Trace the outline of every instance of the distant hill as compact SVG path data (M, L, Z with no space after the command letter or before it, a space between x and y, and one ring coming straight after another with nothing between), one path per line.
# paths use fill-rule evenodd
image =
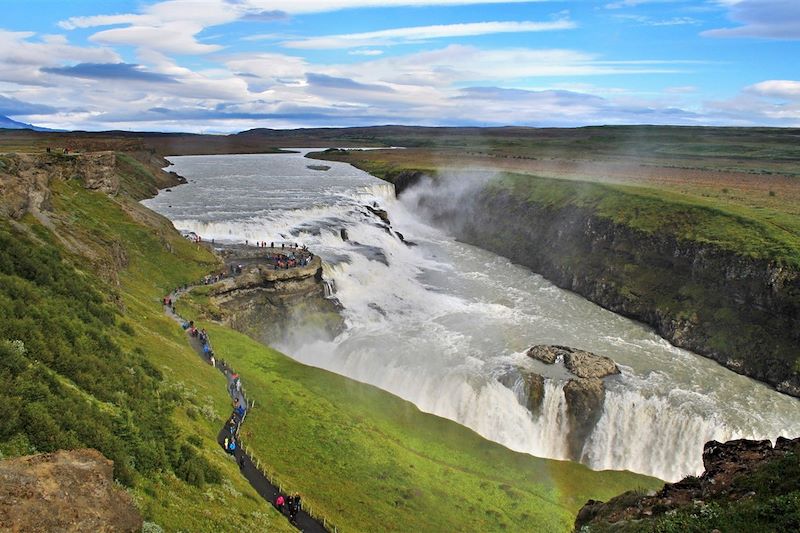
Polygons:
M29 124L16 121L9 118L5 116L0 116L0 128L7 129L28 129L36 131L58 131L47 128L40 127Z

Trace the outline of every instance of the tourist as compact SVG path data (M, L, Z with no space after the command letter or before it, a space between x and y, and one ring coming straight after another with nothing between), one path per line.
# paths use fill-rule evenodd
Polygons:
M280 514L285 514L285 499L283 495L279 493L275 501L276 508L282 513Z
M293 524L296 520L297 515L301 508L301 498L299 493L295 493L293 497L289 497L292 499L289 509L290 520Z

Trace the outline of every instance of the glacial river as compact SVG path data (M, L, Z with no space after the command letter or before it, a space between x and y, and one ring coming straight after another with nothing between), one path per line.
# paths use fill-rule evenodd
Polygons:
M541 457L566 459L568 425L564 395L554 381L548 381L541 413L531 414L520 395L497 380L511 369L533 367L524 353L533 344L565 344L614 358L623 373L608 380L603 414L584 447L582 461L594 469L626 469L673 481L702 471L701 449L706 441L800 435L799 401L727 370L709 360L670 345L646 327L605 310L575 294L557 288L542 277L499 256L459 242L416 217L414 207L394 198L392 186L346 164L331 162L328 172L306 168L317 162L294 154L171 157L172 169L191 181L143 203L172 220L176 228L220 241L296 241L307 245L326 260L325 276L344 308L347 330L332 341L310 340L313 336L292 335L276 346L293 358L380 387L412 402L424 411L452 419L509 448ZM388 211L394 229L417 246L408 246L382 227L364 205L377 205ZM340 238L342 228L347 230L349 241Z

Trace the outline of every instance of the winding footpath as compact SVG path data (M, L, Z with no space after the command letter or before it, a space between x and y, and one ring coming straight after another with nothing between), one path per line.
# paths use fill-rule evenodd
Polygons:
M242 448L238 432L239 427L246 417L250 407L242 389L237 389L232 371L223 360L218 360L215 366L226 376L228 391L234 401L238 400L238 404L246 407L245 415L237 424L236 428L237 440L238 445L235 451L234 456L242 474L261 497L273 507L278 495L283 494L284 498L288 498L288 494L283 493L257 468L252 459ZM324 525L301 508L291 524L302 532L309 533L328 533L328 529ZM199 338L191 335L187 329L187 337L191 346L206 364L210 364L210 360L204 350L203 345ZM224 444L226 437L230 436L228 420L236 416L235 410L217 435L218 444L224 449ZM174 291L168 296L173 304L184 294L191 290L198 285L193 285L186 288ZM186 320L180 316L169 306L164 305L164 312L179 324L183 324ZM284 513L288 521L288 515Z

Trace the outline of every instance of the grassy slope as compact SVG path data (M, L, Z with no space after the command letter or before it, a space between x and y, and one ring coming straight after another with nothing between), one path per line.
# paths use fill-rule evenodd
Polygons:
M577 511L588 498L603 499L631 487L653 488L661 485L657 480L623 472L594 472L579 464L541 459L512 452L453 422L420 412L415 406L381 390L297 362L234 331L212 324L205 324L213 339L216 353L242 374L250 398L256 401L256 408L249 416L243 433L249 449L287 489L300 491L309 505L344 530L371 531L562 531L570 529Z
M531 202L553 207L572 205L592 208L598 215L641 231L673 235L679 239L715 244L744 256L773 260L795 267L800 267L800 218L776 212L755 211L742 206L720 206L711 200L642 187L561 180L516 174L505 174L491 184L495 187L510 190L517 196Z
M190 440L212 466L220 470L225 482L197 487L182 481L170 473L160 473L136 479L132 492L146 520L155 522L166 530L217 531L229 529L291 531L286 521L264 503L238 473L238 468L215 444L215 435L229 414L230 406L225 390L224 378L212 369L202 365L187 344L179 328L161 312L159 300L168 288L196 279L217 263L208 253L193 246L175 232L168 221L149 212L125 197L111 199L104 195L84 190L78 183L61 183L55 187L53 220L61 242L69 243L74 264L91 266L83 274L94 279L93 270L101 273L110 266L106 251L117 243L126 251L128 264L119 274L120 286L114 288L95 278L94 283L113 295L124 308L122 319L135 331L133 336L119 334L117 340L124 349L138 350L164 374L163 394L177 395L179 402L171 417L181 433L168 437L177 441Z

